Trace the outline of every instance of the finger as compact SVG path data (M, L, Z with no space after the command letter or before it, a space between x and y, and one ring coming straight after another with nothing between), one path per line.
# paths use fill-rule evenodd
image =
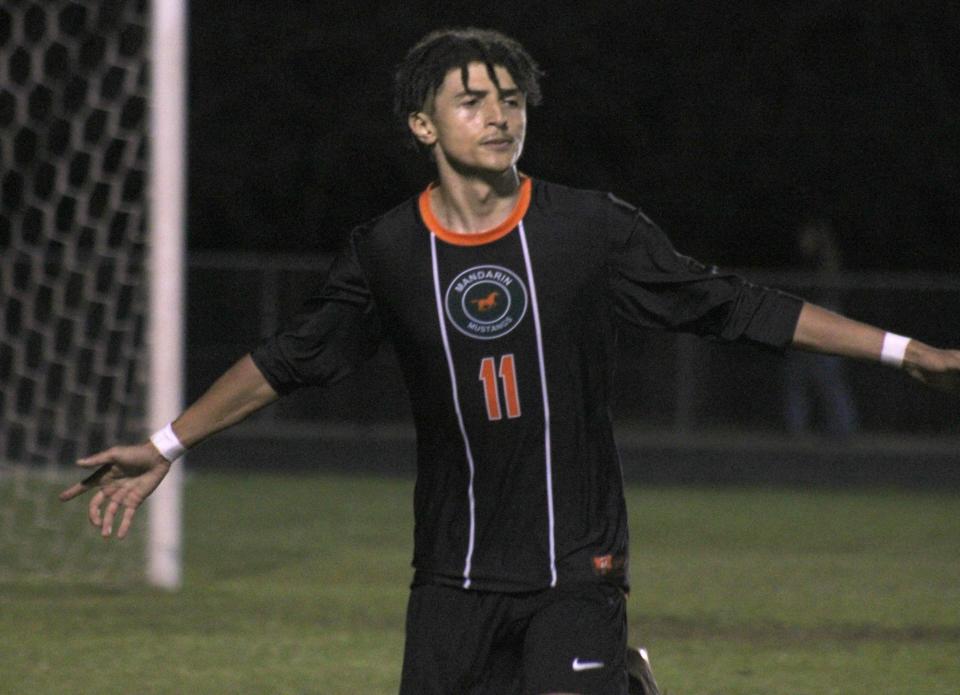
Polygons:
M90 475L85 478L78 483L60 493L59 499L63 501L67 501L79 495L96 486L105 475L110 471L110 464L104 464Z
M59 499L64 502L72 499L82 494L91 488L82 482L79 482L59 493Z
M102 524L101 510L101 505L105 497L105 493L100 489L91 499L88 506L88 517L92 525L98 527Z
M127 506L124 511L117 534L118 539L122 539L126 537L137 509L136 505L131 506Z
M106 509L101 526L101 533L102 537L107 538L112 534L112 530L114 518L121 504L115 499L111 499Z
M88 468L101 466L115 462L116 458L114 448L111 448L92 455L81 458L76 461L77 465Z

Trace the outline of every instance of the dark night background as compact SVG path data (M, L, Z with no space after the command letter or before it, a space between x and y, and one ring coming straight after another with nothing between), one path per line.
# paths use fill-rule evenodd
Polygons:
M497 28L521 40L546 71L543 106L532 109L522 170L539 177L581 187L610 190L639 205L666 229L680 250L717 264L788 267L796 256L789 232L805 219L822 218L832 222L848 269L954 271L960 257L960 50L960 4L945 2L687 2L661 0L640 2L354 2L191 2L190 31L190 248L309 253L334 250L350 228L417 193L430 178L431 168L406 146L406 135L390 114L392 69L412 43L436 27L475 25Z

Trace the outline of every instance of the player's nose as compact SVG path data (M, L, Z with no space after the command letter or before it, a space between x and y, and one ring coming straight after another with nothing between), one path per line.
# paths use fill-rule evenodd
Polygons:
M486 106L486 121L488 125L493 125L499 128L506 126L506 119L505 112L502 105L498 99L491 99Z

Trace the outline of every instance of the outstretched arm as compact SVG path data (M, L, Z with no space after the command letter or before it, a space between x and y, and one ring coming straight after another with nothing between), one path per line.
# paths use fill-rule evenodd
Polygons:
M248 354L239 360L210 386L173 424L176 436L187 449L194 446L210 436L239 422L249 415L277 399L278 395L264 377Z
M150 440L135 446L116 446L78 461L81 467L95 470L82 481L63 491L59 496L64 502L95 488L99 488L89 502L89 517L92 524L99 527L104 538L111 536L114 519L122 506L123 512L117 535L120 539L126 535L138 507L162 481L176 457L167 452L169 459ZM171 424L173 436L186 449L216 433L233 425L277 398L277 394L247 354L221 376L205 393ZM106 500L106 510L101 509Z
M813 304L804 303L793 338L793 346L800 349L831 354L868 361L880 361L901 367L919 381L944 391L960 394L960 350L950 350L938 349L914 339L907 342L880 329L845 317Z

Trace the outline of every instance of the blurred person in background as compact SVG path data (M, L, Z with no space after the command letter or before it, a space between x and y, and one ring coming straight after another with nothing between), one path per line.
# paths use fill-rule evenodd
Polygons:
M842 360L835 356L793 350L785 356L785 414L788 431L795 436L812 432L819 424L830 436L845 437L854 433L858 426L858 413ZM811 273L812 283L804 291L805 298L833 312L843 313L842 293L838 284L841 278L842 258L830 222L820 217L805 222L796 229L795 236L798 267Z

